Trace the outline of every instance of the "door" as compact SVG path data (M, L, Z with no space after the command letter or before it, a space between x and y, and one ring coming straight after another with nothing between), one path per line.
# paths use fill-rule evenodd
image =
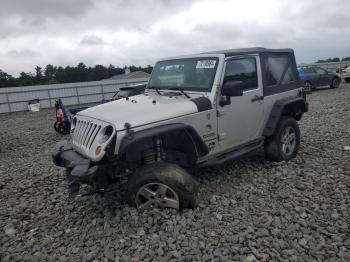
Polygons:
M332 75L328 74L328 72L324 69L319 67L315 67L315 70L318 76L318 82L319 84L317 85L322 86L329 85L331 81L330 76Z
M305 69L305 77L304 81L310 81L313 87L317 87L319 84L319 76L315 70L315 68L310 67Z
M223 106L218 105L218 127L219 141L220 145L223 150L232 148L236 146L244 144L257 138L260 136L261 132L264 111L262 82L261 77L260 60L258 56L250 56L246 57L234 57L227 60L225 65L224 78L222 82L229 80L238 81L242 81L244 86L243 95L238 97L230 97L231 103L227 105Z

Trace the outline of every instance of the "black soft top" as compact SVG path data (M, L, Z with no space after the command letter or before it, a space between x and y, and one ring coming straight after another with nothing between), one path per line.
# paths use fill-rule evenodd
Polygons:
M232 49L216 51L202 53L210 55L218 54L222 54L226 57L255 54L259 55L260 59L261 68L262 74L263 88L263 92L264 96L272 95L296 89L300 89L301 85L300 78L297 70L295 58L293 49L288 48L278 49L271 49L260 47L251 47L253 48ZM277 65L279 67L284 67L279 69L280 72L274 72L276 66L271 67L270 60L272 61L278 57L284 57L285 63L278 62ZM292 79L285 82L283 82L286 73L289 68L291 68L293 74Z
M262 47L253 47L251 48L231 49L215 51L207 52L202 53L205 54L224 54L226 58L227 57L236 55L247 54L266 53L294 53L293 49L288 48L278 49L270 49Z

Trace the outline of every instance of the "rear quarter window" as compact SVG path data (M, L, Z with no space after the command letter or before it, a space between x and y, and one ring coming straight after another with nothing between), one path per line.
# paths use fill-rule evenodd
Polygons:
M295 81L299 80L298 79L292 58L289 54L285 54L281 53L283 54L268 54L268 56L266 62L266 82L267 86L274 86L280 84L286 84Z

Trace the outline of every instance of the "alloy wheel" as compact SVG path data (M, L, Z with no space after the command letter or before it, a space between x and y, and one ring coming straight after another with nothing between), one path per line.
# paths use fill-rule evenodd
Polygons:
M283 153L287 156L293 154L296 144L296 133L293 127L289 126L287 127L286 127L282 134L281 139L281 148Z
M170 208L178 210L179 208L179 198L177 193L173 189L166 185L161 183L148 183L150 184L143 185L138 191L135 198L135 203L137 208L142 211L146 210L150 210L156 208L162 209L166 208Z

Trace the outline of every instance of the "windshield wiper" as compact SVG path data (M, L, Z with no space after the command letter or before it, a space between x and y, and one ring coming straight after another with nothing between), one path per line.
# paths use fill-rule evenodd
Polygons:
M158 91L162 88L155 86L148 86L147 88L151 89L155 89L158 94L158 95L162 95L160 91Z
M182 93L185 97L190 98L192 97L190 96L185 92L183 88L179 87L173 87L169 89L172 90L177 90L181 92L181 95Z

